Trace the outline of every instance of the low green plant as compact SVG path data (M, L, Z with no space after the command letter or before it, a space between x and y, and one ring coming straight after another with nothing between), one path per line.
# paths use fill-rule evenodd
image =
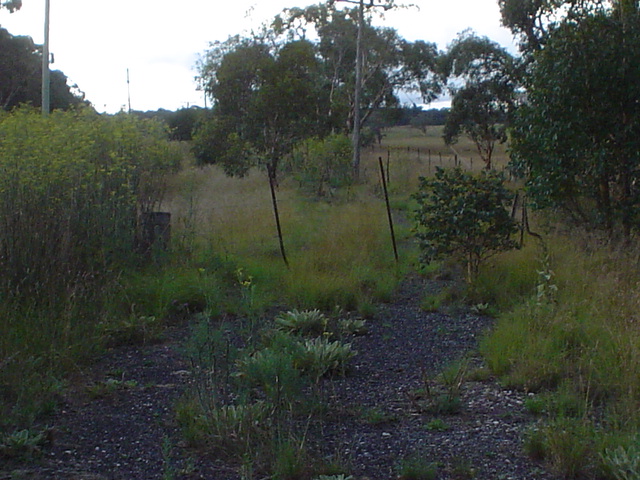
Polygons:
M338 328L340 332L344 335L364 335L368 332L368 328L366 324L366 320L360 319L343 318L343 319L338 320Z
M309 372L313 378L318 379L327 375L339 373L344 374L349 360L357 353L351 349L351 344L346 344L339 341L331 341L325 337L318 337L304 340L304 358L301 366L304 370Z
M47 442L47 437L44 432L37 432L27 429L23 429L0 437L0 459L3 455L5 457L29 459L41 454L41 447Z
M250 387L259 389L273 403L278 405L284 402L289 404L301 398L304 382L301 369L297 366L298 361L304 354L300 345L292 341L291 345L296 351L277 350L272 348L265 348L239 359L237 363L237 371L234 375L240 381Z
M541 415L547 411L547 403L544 398L538 395L530 395L525 399L524 404L525 409L530 413L537 416Z
M297 440L296 438L289 438L279 442L276 447L272 461L272 477L276 480L297 480L307 478L311 472L312 466L306 453L304 441Z
M189 444L198 447L208 445L223 452L228 455L240 456L251 451L254 443L269 435L270 422L269 415L271 411L270 407L264 402L247 403L235 405L204 406L192 398L185 398L178 403L176 410L176 416L185 437Z
M616 448L606 449L602 455L602 459L605 467L616 480L636 480L640 478L640 437L636 437L635 440L626 446L619 446Z
M460 413L462 409L461 388L464 381L464 374L467 364L466 362L457 362L443 370L439 377L439 381L430 378L425 370L422 371L422 387L411 394L410 399L414 407L418 411L437 415L442 414L452 415Z
M371 408L361 411L361 418L367 423L373 425L379 425L392 423L398 421L398 416L392 413L386 412L377 408Z
M425 429L430 431L443 432L449 430L450 426L443 420L439 418L437 418L430 421L425 425Z
M128 390L132 389L138 386L138 382L134 380L127 380L121 379L109 378L105 380L93 383L86 388L88 395L93 398L101 398L109 396L119 391Z
M532 429L526 437L524 445L526 453L534 459L546 461L556 473L567 479L580 478L580 476L596 467L595 461L598 457L597 444L600 435L589 422L576 419L558 418Z
M420 454L414 454L401 460L398 466L398 480L435 480L438 475L438 465L424 458L424 456Z
M306 310L300 311L296 309L291 311L284 312L275 317L275 321L276 327L285 331L306 335L321 335L327 331L328 319L323 313L318 310Z
M468 459L457 457L452 460L451 471L451 475L453 479L458 480L470 480L476 477L476 469L472 465Z

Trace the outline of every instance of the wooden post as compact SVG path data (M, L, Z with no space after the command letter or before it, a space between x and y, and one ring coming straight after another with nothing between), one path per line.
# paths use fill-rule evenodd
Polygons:
M397 264L399 260L398 254L392 216L389 200L388 194L382 157L379 157L379 162L383 187L385 198L386 205L391 236L395 260Z
M140 218L139 249L140 253L149 254L153 251L164 251L168 249L170 243L171 233L171 213L167 212L143 212Z

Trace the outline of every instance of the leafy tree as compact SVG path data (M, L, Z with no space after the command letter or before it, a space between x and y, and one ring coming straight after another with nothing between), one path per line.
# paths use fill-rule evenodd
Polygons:
M286 43L273 52L264 44L252 41L232 41L221 48L222 55L212 55L203 66L204 78L208 78L207 88L215 102L212 119L204 123L195 136L194 153L200 162L221 164L227 174L243 176L254 164L264 165L268 174L283 260L287 263L279 221L275 191L279 165L283 158L290 154L297 142L323 131L323 120L320 114L326 101L326 97L320 75L320 67L312 44L304 39Z
M640 162L640 107L637 101L640 91L637 80L640 74L640 21L636 2L625 4L616 2L613 8L584 13L580 18L567 19L550 28L544 40L544 47L532 55L529 69L531 74L527 82L527 103L518 111L513 132L512 155L514 169L526 177L531 197L539 207L549 206L559 208L584 226L605 228L611 235L620 230L628 238L640 218L640 192L637 187Z
M203 67L209 80L207 87L214 100L213 119L202 126L196 137L195 154L202 163L219 163L229 175L244 175L254 164L259 163L265 166L271 178L275 181L279 163L298 141L315 134L322 128L319 112L323 105L322 86L318 76L319 66L311 43L301 40L287 43L273 53L263 44L246 41L238 43L220 58L218 63L207 63Z
M395 29L372 26L370 15L366 15L362 27L362 86L360 102L360 118L358 128L363 128L374 111L379 108L397 107L399 103L396 94L399 89L418 91L427 102L433 100L441 90L440 77L436 74L438 53L435 44L422 41L409 42L399 36ZM328 116L333 126L349 133L355 126L355 73L359 9L336 9L336 1L303 8L288 9L274 21L273 27L275 34L305 38L311 28L318 38L317 48L324 70L329 90ZM394 2L385 2L385 7L391 7ZM354 158L354 168L357 162Z
M41 104L41 91L42 51L41 47L36 45L30 37L24 36L13 36L6 29L0 28L0 109L9 110L23 103L29 103L36 105ZM65 109L85 103L84 98L76 94L67 83L67 77L60 71L53 71L50 78L51 86L51 108L56 109Z
M1 2L0 3L0 10L1 8L5 8L7 9L12 13L20 9L22 5L22 0L5 0Z
M515 103L516 77L515 60L505 49L485 37L479 37L470 32L464 32L450 47L443 59L444 71L446 75L455 79L455 83L449 88L453 96L451 108L445 124L444 139L448 145L456 143L461 134L465 134L475 143L477 150L487 169L491 168L492 156L496 143L502 143L506 141L507 118ZM463 81L463 87L456 86Z
M574 23L578 22L582 19L595 14L610 12L613 8L624 17L628 12L637 10L637 0L498 0L503 25L510 29L521 40L520 47L524 53L529 54L540 50L545 46L551 32L557 27L565 22Z
M422 261L428 264L443 257L452 256L464 262L467 268L467 279L470 284L475 280L481 263L494 254L518 247L512 236L517 230L517 226L507 209L509 203L512 199L512 194L505 188L503 176L491 171L486 171L479 175L463 172L460 168L452 169L444 169L438 168L434 178L421 177L419 191L414 197L418 204L418 208L415 212L416 226L415 230L422 253Z

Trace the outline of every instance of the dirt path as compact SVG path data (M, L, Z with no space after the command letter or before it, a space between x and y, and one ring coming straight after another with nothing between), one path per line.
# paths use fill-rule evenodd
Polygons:
M331 400L337 411L323 426L322 437L314 440L330 452L339 453L355 480L385 480L397 478L398 467L404 458L423 458L438 465L438 479L477 479L550 480L556 478L528 459L522 451L522 434L535 420L525 411L523 394L504 390L491 378L475 381L466 380L461 384L459 411L455 414L428 412L429 399L415 393L425 386L425 378L434 378L443 367L475 348L478 336L490 326L490 320L472 315L449 316L438 313L425 313L417 306L424 286L416 279L405 283L392 302L381 306L375 319L368 322L369 334L352 339L358 354L353 360L350 375L333 383ZM174 404L190 380L188 365L180 354L179 344L189 332L186 326L170 331L164 344L121 348L111 351L78 379L78 387L70 391L64 406L50 421L55 435L37 463L0 466L0 479L15 478L71 480L234 479L240 476L215 458L190 451L183 446L174 417ZM480 359L473 357L469 368L480 366Z

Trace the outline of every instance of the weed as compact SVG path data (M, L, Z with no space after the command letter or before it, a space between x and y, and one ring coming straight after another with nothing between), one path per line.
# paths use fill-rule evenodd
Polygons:
M86 387L86 390L90 397L95 398L103 398L112 395L117 392L132 389L138 386L138 382L134 380L128 380L110 378L106 380L94 383Z
M398 467L398 480L434 480L437 478L438 470L438 465L425 459L421 454L415 454L402 459Z
M443 420L439 418L437 418L430 421L425 425L425 429L431 431L442 432L446 431L450 429L450 426Z
M176 472L174 467L172 464L172 444L170 438L164 435L161 447L162 452L163 466L162 480L174 480L176 477Z
M370 408L362 411L361 418L367 423L373 425L379 425L391 423L398 421L397 415L387 412L381 410L377 408Z
M539 416L546 412L546 403L545 399L540 396L538 396L531 394L526 398L524 402L524 406L527 411L533 415Z
M423 368L422 372L423 388L415 392L409 397L417 411L434 414L446 414L450 415L457 414L462 410L461 389L464 379L464 373L467 367L467 362L458 362L445 369L440 375L441 381L440 383L435 382L429 377Z
M530 431L525 440L525 450L532 458L547 461L556 472L566 478L576 478L593 468L593 459L597 458L595 444L598 437L592 425L581 420L559 418Z
M307 477L310 469L310 463L308 458L304 449L304 442L291 438L279 443L275 450L275 456L273 459L273 478L277 480L297 480Z
M468 480L472 479L476 477L476 471L468 460L463 458L454 458L452 462L451 469L451 475L453 479L458 480Z
M41 448L47 441L47 435L43 432L34 432L28 429L23 429L4 436L0 438L0 457L4 456L6 457L28 459L40 454Z
M605 466L616 480L635 480L640 478L640 438L636 437L635 441L631 442L628 446L619 446L614 449L606 449L602 455L602 459Z
M338 327L340 332L344 335L364 335L369 332L366 324L366 320L358 319L353 319L347 318L345 319L340 319L338 322Z
M304 354L268 348L257 351L250 355L239 359L237 363L237 372L235 376L244 384L260 390L274 405L281 405L283 402L289 404L302 397L302 390L304 383L300 369L296 368L296 358ZM299 351L300 344L291 343L292 347Z
M351 349L351 345L336 341L332 342L324 337L304 340L305 356L302 365L303 370L310 372L313 378L318 379L326 375L339 373L344 374L349 360L357 353Z
M307 335L321 335L327 331L328 320L325 315L317 310L305 310L303 311L295 310L282 313L275 318L276 327L285 331Z

